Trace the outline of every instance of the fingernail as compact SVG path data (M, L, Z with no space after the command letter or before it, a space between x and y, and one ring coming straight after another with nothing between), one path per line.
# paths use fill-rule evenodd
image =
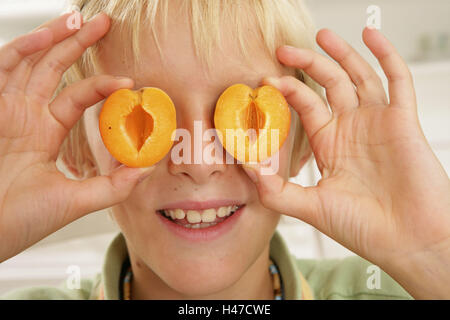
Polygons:
M244 164L242 166L244 170L252 181L256 184L257 182L258 184L258 176L256 171L257 169L251 166Z
M147 167L139 168L139 170L141 173L140 178L139 176L138 182L140 182L142 181L150 175L154 169L154 166L150 167Z
M280 80L277 78L271 77L269 77L265 79L265 82L270 84L271 85L275 87L278 87L280 83Z
M138 169L141 171L141 174L146 174L151 173L154 169L156 167L152 166L150 167L142 167Z
M50 29L47 27L43 27L45 28L41 28L31 32L32 33L36 33L34 34L45 32L48 32L46 31Z
M98 13L96 14L89 19L88 21L91 21L98 17L100 14L101 13Z
M297 57L298 56L302 56L307 55L310 51L310 49L303 48L299 48L290 46L284 46L285 50L289 52L290 53L295 53Z
M132 81L132 79L128 77L124 76L115 76L114 78L117 80L121 81L122 80L128 80Z
M134 84L134 81L130 78L122 76L115 76L114 78L118 81L124 86L130 86Z
M290 51L298 49L294 47L289 45L285 45L282 47Z

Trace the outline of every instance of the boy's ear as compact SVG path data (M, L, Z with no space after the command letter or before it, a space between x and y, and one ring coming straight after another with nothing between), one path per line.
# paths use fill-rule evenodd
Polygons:
M63 164L65 169L76 179L83 179L97 176L97 170L95 164L88 160L84 163L82 167L76 164L74 157L67 151L62 153L60 159Z
M293 177L297 176L302 168L310 158L311 158L312 154L311 150L308 148L307 153L306 151L302 157L301 157L299 161L295 161L291 163L289 177Z
M64 170L65 169L72 175L77 179L81 179L83 175L82 174L73 164L73 163L74 162L69 159L68 158L67 153L64 153L61 157L60 159L64 166Z

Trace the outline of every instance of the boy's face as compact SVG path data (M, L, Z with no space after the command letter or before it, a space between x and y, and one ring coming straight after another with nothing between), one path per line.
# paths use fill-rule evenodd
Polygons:
M267 262L270 239L281 215L266 209L260 204L255 187L239 164L173 164L170 151L163 160L156 164L151 176L139 183L126 201L113 208L114 217L126 238L134 273L141 273L161 287L167 286L173 290L190 296L214 294L231 287L240 279L250 278L252 273L262 269L267 272ZM126 61L123 44L115 33L107 34L100 59L104 73L131 77L135 82L135 89L146 86L160 88L168 94L175 104L177 115L177 127L187 129L194 139L194 120L202 121L204 131L214 127L213 119L216 101L225 88L236 83L243 83L253 88L257 87L264 76L290 74L268 56L255 40L248 38L253 65L244 64L236 43L232 38L224 39L223 51L215 49L210 74L195 55L189 24L184 15L175 16L169 13L167 39L160 39L162 51L166 65L160 59L156 45L149 33L145 35L142 45L142 62L136 74L133 70L133 61ZM169 208L194 209L199 206L205 209L218 207L229 204L243 205L242 209L215 226L203 229L190 229L179 226L158 214L158 210ZM86 111L85 121L89 143L101 174L107 174L120 164L114 160L103 145L98 130L98 116L101 104ZM294 130L292 124L290 134L280 151L279 174L288 177ZM204 141L203 148L209 143Z

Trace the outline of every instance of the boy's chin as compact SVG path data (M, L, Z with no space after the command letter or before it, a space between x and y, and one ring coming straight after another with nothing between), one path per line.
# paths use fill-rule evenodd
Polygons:
M165 272L160 276L166 283L172 289L188 299L207 298L209 297L215 299L214 295L219 295L236 282L242 274L241 270L237 270L239 266L235 262L234 264L229 266L230 267L222 266L218 271L217 268L201 267L193 265L189 267L189 271L184 270L187 266L176 272Z

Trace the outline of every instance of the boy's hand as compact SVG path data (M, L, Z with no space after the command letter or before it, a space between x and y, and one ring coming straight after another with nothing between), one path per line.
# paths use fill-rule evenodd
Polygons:
M97 103L117 89L133 87L133 81L129 79L117 79L111 76L101 75L86 79L67 87L51 102L52 97L64 72L77 60L86 49L105 35L109 28L109 18L103 13L86 23L80 30L69 30L66 26L68 15L63 15L41 26L38 30L20 37L0 48L0 244L0 262L20 252L41 239L87 213L110 206L126 198L142 173L141 170L122 167L109 176L96 177L83 181L70 180L57 170L55 163L60 146L71 128L83 114L84 109Z
M343 40L328 30L319 31L316 41L338 64L310 50L282 47L277 50L278 59L285 65L302 69L326 89L326 93L332 114L318 95L303 83L293 77L286 77L265 79L265 83L277 87L285 96L289 104L299 113L322 177L317 186L305 188L285 181L279 176L262 176L256 168L247 167L257 186L261 201L266 207L300 219L312 225L359 255L377 264L385 270L416 298L450 297L450 180L429 146L419 125L413 81L407 66L391 44L377 30L365 29L363 33L364 42L376 57L384 71L389 83L389 102L386 96L380 78L365 60Z

